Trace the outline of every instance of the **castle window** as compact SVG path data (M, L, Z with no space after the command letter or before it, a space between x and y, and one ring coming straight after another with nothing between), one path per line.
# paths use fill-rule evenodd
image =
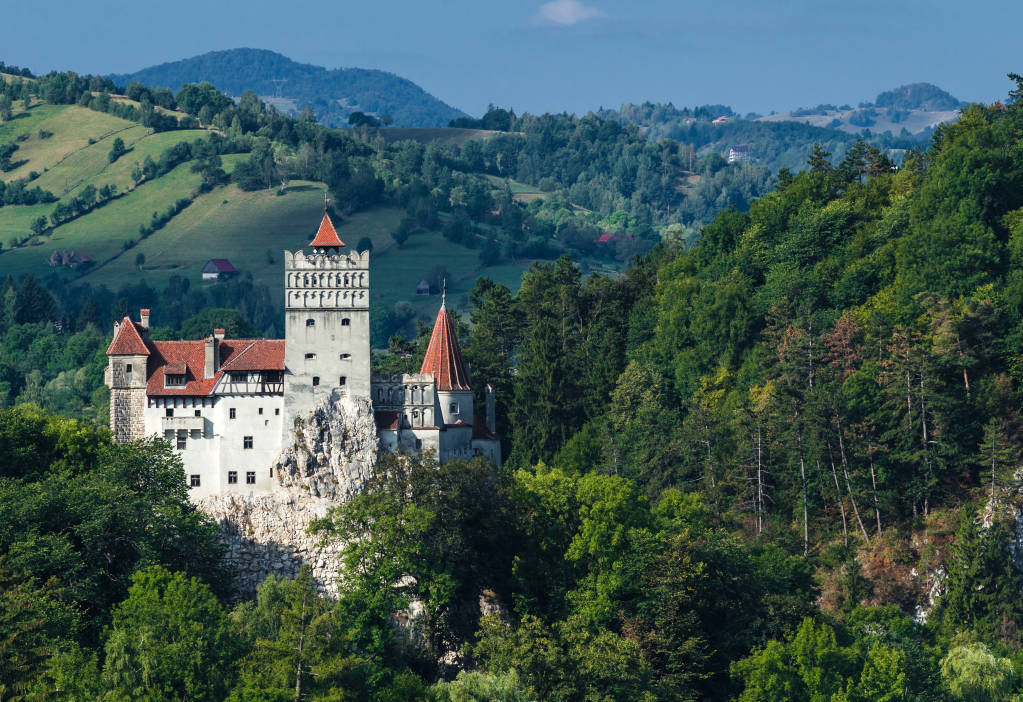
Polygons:
M237 484L238 480L238 475L237 471L228 471L228 484Z
M253 471L246 471L246 484L252 485L256 483L256 473Z
M194 416L197 417L201 417L201 410L197 410L199 409L195 410L194 411Z
M457 402L451 402L449 408L450 413L457 414L459 411L459 407Z
M168 417L173 417L174 415L174 411L172 408L169 408L165 409L165 416Z
M261 407L259 408L258 409L258 414L261 415L263 414L263 408Z
M350 319L348 318L343 318L341 321L341 325L344 326L350 326Z
M346 384L346 376L341 376L339 379L339 386L345 386Z
M176 443L176 448L179 450L183 450L186 448L187 434L187 430L180 430L177 432Z
M200 474L190 474L190 487L200 487Z
M317 354L313 353L306 353L305 356L304 356L306 360L315 359Z
M125 365L125 372L129 374L132 373L132 363L131 365L130 363Z
M349 353L343 353L339 355L340 360L346 360L351 358L351 354Z
M306 325L307 327L311 327L315 326L315 320L311 318L310 318L306 320Z
M320 380L318 376L314 376L312 379L312 385L314 386L318 386Z
M422 447L422 440L418 438L415 441L415 445L417 449L421 449Z
M278 416L280 415L280 410L279 408L275 408L275 415Z
M244 436L243 439L243 449L253 449L253 436Z
M229 408L229 418L231 419L235 419L236 417L236 408L231 407L233 408Z

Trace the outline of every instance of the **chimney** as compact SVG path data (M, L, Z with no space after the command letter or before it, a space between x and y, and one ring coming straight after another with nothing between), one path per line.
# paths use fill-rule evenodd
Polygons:
M204 344L205 355L204 370L204 378L212 378L216 371L216 360L217 342L214 336L210 336L205 339Z
M214 337L218 340L223 340L226 334L225 329L219 328L215 328L213 333Z
M144 308L140 310L140 325L143 329L148 330L150 326L150 309Z
M496 434L496 415L495 392L493 386L489 384L486 387L486 424L488 429L491 433Z

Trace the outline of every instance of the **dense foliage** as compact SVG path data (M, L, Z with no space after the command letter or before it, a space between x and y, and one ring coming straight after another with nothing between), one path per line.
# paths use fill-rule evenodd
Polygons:
M506 466L389 454L380 458L364 491L317 521L313 530L342 550L345 573L336 602L320 597L309 575L266 581L253 602L232 603L207 523L186 505L184 477L171 449L161 442L113 446L106 432L26 406L0 411L0 505L7 528L0 545L0 643L6 696L32 699L429 700L996 700L1020 694L1021 582L1014 551L1023 425L1019 348L1023 333L1023 77L1006 106L969 106L958 123L938 129L929 150L911 152L899 170L882 150L860 140L836 160L818 143L802 174L779 173L776 191L714 218L695 246L659 245L618 276L583 276L568 255L530 268L517 291L480 277L460 336L475 378L495 385ZM338 141L315 158L358 168L370 163L382 193L411 203L446 192L445 220L471 219L481 175L507 167L592 185L575 152L600 162L610 212L631 182L630 217L653 209L659 181L638 177L658 150L630 128L592 118L534 118L516 117L523 130L453 151L407 142L392 146L308 127L314 139ZM105 291L50 293L30 277L3 289L4 386L8 402L70 362L95 379L102 341L87 320L122 306L150 306L149 289L126 290L123 303ZM198 299L159 334L198 334L215 324L253 331L227 301ZM376 366L398 373L420 354L428 329L412 341L395 338ZM263 109L255 129L296 128ZM205 109L219 94L198 85L190 109ZM165 298L186 301L191 293L179 278ZM245 280L216 289L242 296ZM547 133L552 147L530 155ZM77 312L55 326L60 309Z

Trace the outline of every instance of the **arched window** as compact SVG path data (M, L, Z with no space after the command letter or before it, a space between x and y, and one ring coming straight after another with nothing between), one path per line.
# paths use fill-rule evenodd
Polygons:
M341 321L341 325L344 326L350 326L350 319L348 318L343 318Z
M311 327L315 326L315 320L311 318L310 318L306 320L306 327Z

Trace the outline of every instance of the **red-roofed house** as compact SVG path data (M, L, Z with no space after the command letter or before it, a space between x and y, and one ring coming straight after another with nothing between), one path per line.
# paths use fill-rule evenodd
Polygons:
M236 268L226 259L217 258L215 259L210 259L204 266L202 270L202 280L222 280L230 278L237 274Z

